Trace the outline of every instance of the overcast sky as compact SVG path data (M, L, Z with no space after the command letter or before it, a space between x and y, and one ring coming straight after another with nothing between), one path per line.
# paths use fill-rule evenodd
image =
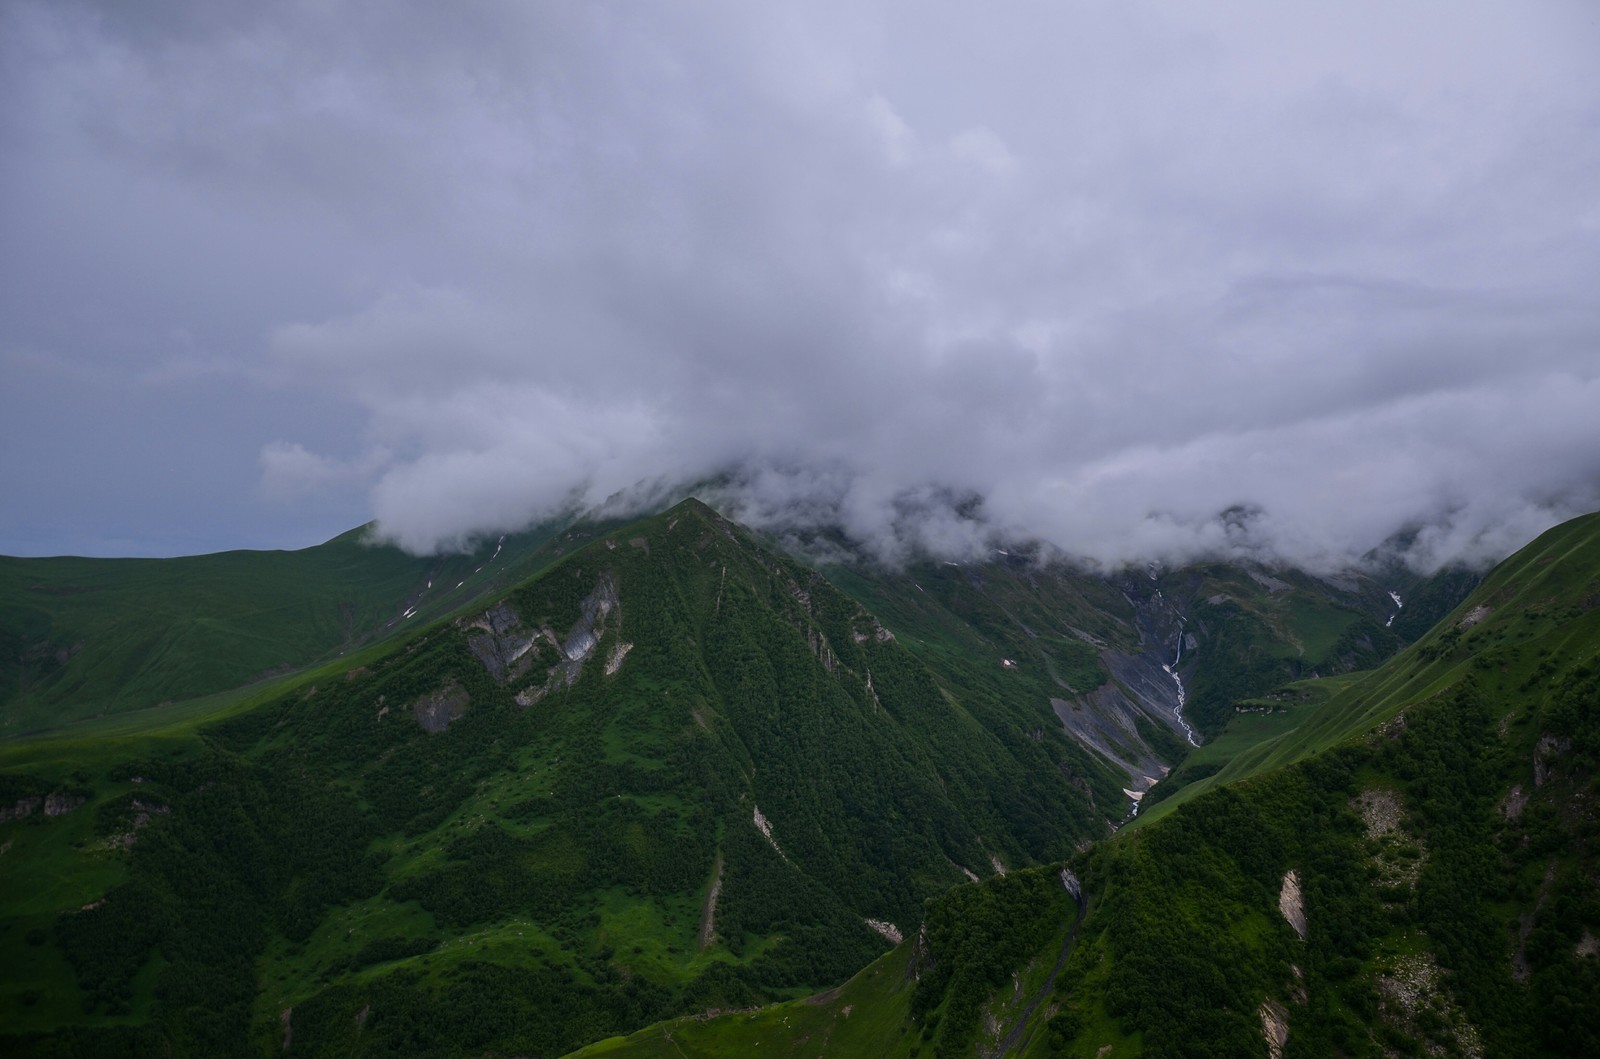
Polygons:
M889 551L918 541L961 552L990 542L940 513L946 496L982 495L985 526L1109 561L1245 546L1322 564L1367 549L1404 525L1425 524L1429 558L1498 556L1565 515L1600 506L1600 8L1593 3L765 3L3 2L0 14L0 553L145 554L309 545L371 518L413 550L449 546L642 481L683 480L738 464L749 519L836 518Z

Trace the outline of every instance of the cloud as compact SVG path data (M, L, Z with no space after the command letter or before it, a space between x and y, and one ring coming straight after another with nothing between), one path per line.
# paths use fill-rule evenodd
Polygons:
M1102 563L1227 551L1332 566L1418 525L1418 563L1498 556L1551 522L1600 503L1600 188L1600 78L1592 61L1600 34L1578 3L1525 11L1356 3L1318 12L1238 4L1130 9L1112 5L815 4L784 11L729 3L601 8L584 5L127 5L15 4L1 41L16 93L0 127L9 151L15 244L38 252L0 341L79 362L169 356L161 337L182 331L208 359L232 358L241 402L311 393L339 410L310 424L282 415L257 442L261 491L287 505L361 488L386 534L416 551L450 546L629 489L723 476L743 517L782 531L833 520L892 559L919 547L962 557L1026 535ZM95 307L81 323L62 322L73 275Z
M273 499L290 500L327 491L368 485L390 457L383 449L373 449L352 460L339 460L312 452L299 443L276 441L264 446L260 455L261 478L260 485L264 494Z

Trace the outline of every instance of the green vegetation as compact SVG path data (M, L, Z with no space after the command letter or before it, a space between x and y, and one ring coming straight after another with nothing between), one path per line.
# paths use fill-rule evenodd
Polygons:
M16 689L0 716L53 726L0 746L0 967L1 1048L19 1055L498 1054L693 1055L1267 1055L1262 1012L1289 1026L1285 1057L1396 1054L1591 1054L1600 1048L1600 904L1593 895L1600 738L1600 516L1562 526L1501 566L1437 627L1369 673L1352 672L1403 647L1380 586L1219 565L1096 578L1010 556L979 566L830 569L835 586L692 501L642 522L512 540L462 596L419 605L403 636L385 623L413 607L417 570L347 545L362 570L312 589L311 557L214 556L225 592L173 577L146 585L161 651L132 644L140 597L136 579L113 571L105 610L26 586L75 585L88 575L63 562L58 581L10 567L0 619ZM1213 737L1191 752L1157 714L1135 716L1117 751L1181 763L1113 842L1092 843L1124 809L1123 778L1062 730L1059 702L1130 701L1182 637L1192 713ZM198 629L255 629L294 670L257 684ZM1398 586L1440 608L1465 574ZM1292 870L1309 927L1303 939L1278 908ZM48 673L36 645L66 643L75 627L94 633ZM323 620L355 598L354 625ZM155 707L168 685L189 697Z
M1235 714L1223 730L1203 746L1190 751L1179 766L1147 795L1141 803L1141 815L1146 821L1158 815L1152 812L1155 806L1178 793L1190 784L1214 776L1238 756L1259 746L1287 735L1315 713L1334 695L1364 677L1364 672L1293 682L1263 696L1237 701Z
M809 1059L817 1055L902 1057L917 1054L917 1036L908 1033L908 1009L915 986L912 945L906 944L876 960L842 986L804 999L712 1017L701 1014L678 1017L628 1036L603 1040L574 1054L574 1059L642 1059L659 1056L693 1059L756 1055Z
M1023 1056L1267 1056L1266 1019L1287 1030L1283 1056L1478 1055L1591 1055L1600 1052L1600 909L1592 882L1600 867L1600 518L1591 515L1554 530L1505 563L1423 640L1371 674L1302 682L1248 704L1277 712L1237 714L1225 733L1175 775L1189 779L1117 837L1068 861L1083 883L1088 912L1063 950L1062 895L1043 891L1007 907L1009 875L930 900L924 938L909 940L894 954L923 975L913 991L866 993L850 1017L875 1028L872 1054L992 1054L998 1040ZM680 1039L788 1054L844 1054L782 1007L685 1026ZM671 1055L680 1030L657 1028L612 1045L620 1054ZM1027 1009L1013 1003L1064 952L1047 1004ZM1297 892L1306 932L1302 938L1287 912Z
M1231 566L1212 565L1184 572L1186 597L1193 601L1188 629L1199 637L1202 657L1189 677L1188 713L1192 724L1209 736L1217 734L1231 721L1235 705L1281 684L1368 668L1383 661L1401 647L1404 641L1375 616L1392 606L1385 596L1374 601L1375 584L1362 581L1358 591L1344 590L1296 571L1277 571L1272 576Z
M470 555L412 557L393 547L368 543L370 527L351 531L316 547L296 551L230 552L174 559L0 558L0 729L8 736L51 728L86 718L176 704L261 683L409 631L524 579L609 526L598 524L566 529L563 520L482 545Z
M629 1036L602 1041L575 1054L580 1057L608 1057L768 1055L789 1056L947 1056L972 1054L974 1046L997 1048L1002 1040L987 1027L1021 1028L1020 1016L1043 1016L1037 1001L1050 999L1061 961L1054 950L1018 977L1014 998L1011 973L1041 936L1050 937L1064 956L1074 940L1078 909L1055 870L1030 869L993 878L984 886L963 886L927 903L927 930L872 963L842 986L805 999L719 1015L680 1017ZM989 995L1002 985L1011 1002L987 1003Z
M4 746L0 772L16 800L62 792L88 801L55 818L36 812L1 826L8 900L0 924L0 950L30 972L0 982L11 1052L86 1055L119 1049L217 1055L278 1051L289 1038L296 1053L551 1054L676 1013L749 1005L803 994L844 979L887 947L865 920L915 925L925 901L998 858L1013 866L1058 858L1106 826L1084 785L1037 780L1070 772L1105 786L1115 779L1056 728L1043 702L1025 727L1023 707L983 688L967 696L942 684L854 601L805 568L769 553L703 506L690 503L602 538L504 597L419 633L168 726L105 740L96 726L132 724L116 716Z

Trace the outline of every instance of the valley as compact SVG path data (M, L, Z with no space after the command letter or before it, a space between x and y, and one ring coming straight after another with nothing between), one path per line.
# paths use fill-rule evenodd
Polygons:
M1593 519L1564 527L1498 568L1440 625L1406 645L1395 615L1472 589L1461 577L1334 576L1222 564L1097 576L1011 549L988 564L803 565L695 500L623 526L579 523L486 547L520 564L518 577L439 618L253 687L65 723L0 745L2 954L8 1049L23 1054L380 1054L748 1054L883 1054L1151 1055L1257 1053L1286 1026L1285 1054L1381 1054L1410 1040L1468 1055L1531 1042L1527 1007L1494 1006L1494 976L1461 980L1463 954L1515 935L1519 982L1584 981L1549 948L1550 914L1585 938L1583 822L1561 814L1551 781L1583 789L1584 675L1593 664ZM1484 842L1512 867L1463 935L1441 926L1465 871L1485 871ZM1302 940L1277 908L1291 871L1310 927ZM1506 696L1548 686L1566 697L1505 712ZM412 589L389 596L400 614L419 608ZM1370 803L1387 823L1361 824Z

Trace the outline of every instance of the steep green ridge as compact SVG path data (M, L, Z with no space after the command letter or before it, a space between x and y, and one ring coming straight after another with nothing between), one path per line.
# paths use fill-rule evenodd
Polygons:
M488 593L504 590L608 526L568 527L565 519L479 546L472 554L414 558L393 547L368 543L369 528L353 530L316 547L293 551L237 551L171 559L0 558L0 733L9 736L79 720L214 694L271 678L426 624Z
M1600 593L1594 572L1597 524L1593 515L1558 526L1495 568L1476 590L1421 639L1390 662L1357 682L1343 683L1326 704L1305 713L1306 721L1273 738L1262 740L1234 758L1223 769L1171 799L1173 805L1215 786L1286 766L1382 724L1411 703L1427 699L1477 673L1500 670L1537 658L1538 682L1549 676L1570 651L1583 652L1589 629L1576 619L1592 610Z
M1188 691L1183 717L1207 742L1222 735L1248 701L1298 677L1326 685L1327 677L1377 665L1406 642L1388 625L1405 612L1390 598L1391 584L1423 602L1422 609L1459 598L1477 578L1454 571L1425 577L1390 568L1381 582L1355 571L1325 579L1290 569L1221 563L1096 574L1019 549L979 563L921 563L890 572L865 561L827 567L828 577L882 618L908 648L954 690L1000 696L1031 717L1040 703L1050 703L1060 723L1126 775L1134 790L1144 790L1174 764L1189 759L1181 773L1191 777L1214 771L1238 751L1238 737L1223 738L1224 746L1191 752L1189 734L1175 716L1178 694L1173 667ZM1281 716L1262 723L1281 728Z
M860 1003L848 1017L872 1029L872 1052L885 1055L1166 1056L1594 1055L1600 1049L1600 631L1600 514L1559 526L1504 563L1422 641L1347 688L1299 688L1296 724L1263 743L1261 754L1239 753L1235 780L1195 782L1113 840L1070 858L1088 907L1045 1003L1017 1004L1061 951L1074 908L1048 887L997 922L982 910L1006 905L995 879L933 899L925 910L926 935L905 943L894 959L944 969L894 991L851 982ZM794 1022L793 1009L778 1008L642 1033L594 1048L592 1054L673 1055L676 1041L759 1043L762 1054L855 1054L818 1041L816 1025ZM939 931L985 891L967 933Z
M1188 711L1192 724L1208 735L1216 735L1231 719L1236 702L1288 681L1365 669L1380 663L1403 645L1402 638L1378 618L1395 610L1383 586L1368 578L1351 576L1335 583L1289 569L1266 570L1212 563L1176 572L1166 579L1181 585L1181 594L1188 602L1186 632L1200 641L1189 689Z
M1312 678L1284 685L1260 696L1235 701L1235 714L1221 732L1201 747L1194 750L1142 800L1139 820L1131 826L1143 826L1167 812L1156 808L1163 802L1176 797L1193 785L1214 786L1214 777L1233 762L1256 748L1285 736L1313 715L1335 695L1367 677L1367 672L1359 671L1332 677ZM1205 787L1199 786L1188 797Z
M1111 678L1099 659L1096 641L1134 650L1139 646L1134 607L1107 581L1061 566L1040 568L1031 556L1004 556L982 564L918 563L902 571L889 571L867 564L825 567L828 577L867 606L931 663L959 672L979 667L991 675L1001 672L1004 659L1029 662L1013 677L1036 682L1044 696L1070 690L1090 692Z
M1056 727L1045 703L1028 724L1002 695L947 689L868 612L812 571L770 552L704 506L693 502L605 535L499 599L300 678L288 692L229 703L222 720L103 735L117 717L0 747L0 887L0 1004L8 1054L281 1054L552 1054L674 1014L802 995L841 980L889 947L880 935L917 922L924 902L972 874L1063 857L1107 825L1091 796L1113 803L1118 779Z
M1192 724L1209 733L1222 729L1236 700L1300 677L1367 668L1398 650L1404 641L1382 621L1396 609L1380 583L1353 573L1331 582L1296 570L1220 563L1099 575L1019 552L980 564L922 563L896 574L862 566L827 568L831 578L898 630L934 664L945 658L955 669L975 661L1030 660L1047 694L1082 695L1114 679L1101 656L1106 649L1124 652L1155 651L1167 662L1177 659L1180 635L1194 641L1179 666L1191 685L1188 711Z

